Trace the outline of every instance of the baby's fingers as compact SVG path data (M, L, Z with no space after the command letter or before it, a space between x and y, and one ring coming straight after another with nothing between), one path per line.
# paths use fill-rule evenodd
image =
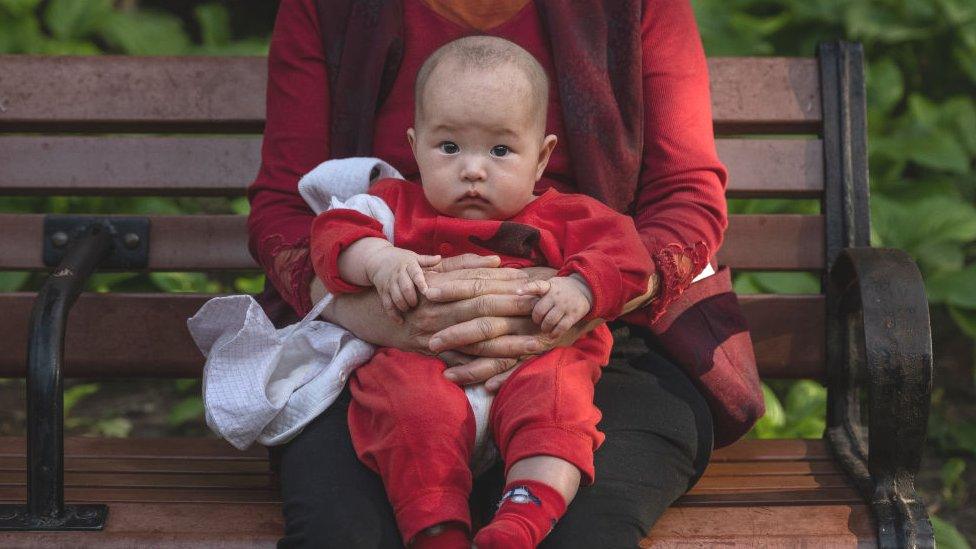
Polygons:
M552 331L566 315L562 309L558 307L553 307L545 317L541 324L540 328L543 333L548 333Z
M555 305L555 301L550 297L546 296L539 300L534 307L532 311L532 321L540 325L546 316Z
M408 307L416 307L418 300L418 298L414 284L410 274L405 270L398 275L397 283L401 293Z
M551 333L552 337L558 338L560 337L572 328L581 318L576 318L576 315L567 314L560 320Z
M544 295L550 290L550 282L543 280L537 280L535 281L529 282L517 289L516 294L519 295Z
M432 268L441 262L441 255L419 255L418 253L417 259L420 267L427 268Z
M396 308L400 311L407 311L409 308L400 288L398 281L394 280L390 286L390 296Z
M425 274L420 265L415 264L408 267L407 272L408 278L412 281L412 285L423 294L427 292L428 287ZM416 305L416 301L410 305L415 306ZM437 255L432 257L438 257Z

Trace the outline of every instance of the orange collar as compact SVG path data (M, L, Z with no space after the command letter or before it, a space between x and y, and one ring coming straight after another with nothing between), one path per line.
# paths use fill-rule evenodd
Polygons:
M434 11L443 17L461 26L483 31L499 26L515 16L530 0L421 0Z

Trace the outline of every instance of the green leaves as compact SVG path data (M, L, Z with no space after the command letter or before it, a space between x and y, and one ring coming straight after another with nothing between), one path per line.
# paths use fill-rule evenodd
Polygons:
M767 413L756 423L751 435L758 438L818 438L822 436L825 426L826 400L826 389L818 383L808 380L802 380L788 384L785 398L781 401L777 394L764 382L762 388Z
M112 0L51 0L47 5L44 15L44 22L54 37L63 40L72 40L85 38L89 36L109 14L112 10Z
M101 30L101 36L111 46L128 55L181 55L188 53L190 41L179 19L173 15L163 12L141 10L137 13L114 11L107 16Z
M935 516L931 516L930 518L935 534L936 546L942 549L971 549L970 545L959 531L952 524L941 519Z

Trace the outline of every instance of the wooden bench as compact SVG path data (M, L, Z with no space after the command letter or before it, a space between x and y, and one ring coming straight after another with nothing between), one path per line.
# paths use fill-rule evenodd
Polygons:
M823 44L816 58L721 58L709 60L719 154L732 172L728 197L810 199L821 203L820 215L733 215L719 261L739 270L804 271L824 276L824 292L817 295L742 295L763 377L819 380L828 386L827 432L823 440L745 440L716 452L702 480L666 513L642 545L710 544L931 546L932 528L912 486L925 434L931 379L931 348L927 307L918 271L902 252L870 249L862 54L858 45ZM0 195L241 196L257 171L264 114L265 60L256 58L157 58L0 56ZM0 532L0 546L48 546L61 543L107 546L271 546L283 531L280 504L261 447L240 453L218 439L68 439L63 444L63 496L70 503L108 504L107 520L100 532ZM81 294L70 313L64 344L63 375L70 377L199 377L203 361L185 329L185 322L209 296L180 294ZM57 529L60 516L90 529L99 518L99 508L61 508L60 392L58 311L69 305L86 268L77 256L71 272L59 267L41 296L30 387L30 475L25 475L25 439L0 439L0 525ZM147 216L117 230L115 251L128 253L129 270L200 271L256 269L246 248L245 219L239 216ZM57 254L73 246L45 214L0 214L0 270L49 270L58 263ZM28 325L35 293L0 294L0 376L26 377ZM81 245L97 253L99 235ZM28 488L33 518L23 514ZM859 419L861 393L869 420Z

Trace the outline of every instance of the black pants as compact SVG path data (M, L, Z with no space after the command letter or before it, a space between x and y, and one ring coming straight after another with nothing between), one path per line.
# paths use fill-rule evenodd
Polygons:
M613 358L596 386L595 400L604 417L598 427L607 435L604 443L595 455L596 482L591 486L581 487L573 503L541 547L572 548L634 548L667 507L696 482L707 464L712 444L712 421L707 405L681 369L624 330L614 330L616 344ZM278 548L400 548L402 543L380 478L357 460L345 420L350 396L347 388L334 405L307 426L302 433L286 445L270 449L280 476L286 531ZM472 498L473 522L482 524L488 520L504 484L500 466L476 479Z

